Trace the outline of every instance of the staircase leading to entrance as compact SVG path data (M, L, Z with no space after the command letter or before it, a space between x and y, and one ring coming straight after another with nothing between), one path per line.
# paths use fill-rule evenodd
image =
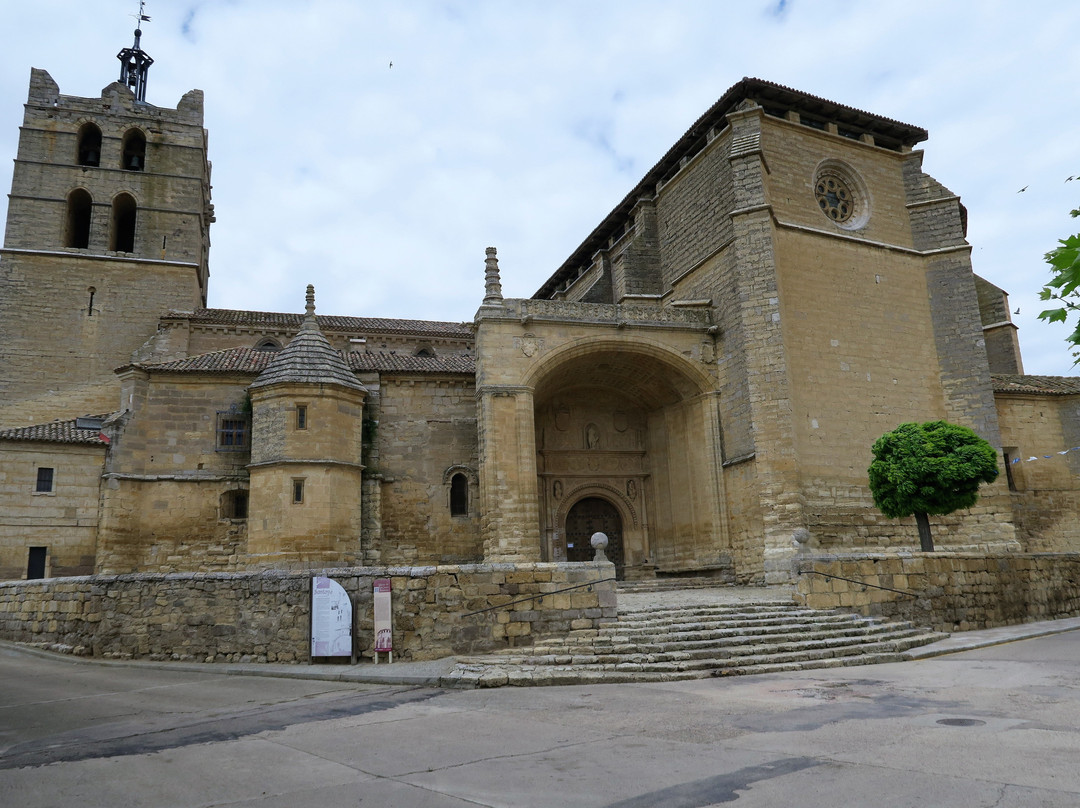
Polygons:
M790 595L776 596L736 588L653 591L620 587L618 619L600 630L572 631L562 636L539 640L531 647L460 659L454 672L442 684L454 686L540 685L664 681L901 661L905 651L945 637L904 622L889 623L844 612L810 610L793 604Z

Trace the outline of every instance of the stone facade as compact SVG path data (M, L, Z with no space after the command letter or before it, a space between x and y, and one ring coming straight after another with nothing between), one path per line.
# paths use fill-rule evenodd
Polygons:
M89 575L95 568L97 545L102 465L107 447L92 434L74 435L76 442L13 440L4 444L4 459L0 466L0 513L4 514L0 527L0 579L18 579L27 577L29 548L37 548L44 557L43 576Z
M0 424L25 425L70 415L113 411L117 405L113 370L129 361L132 354L157 329L159 317L169 309L192 309L205 304L208 275L209 227L213 219L201 90L188 92L173 110L138 103L128 88L118 83L107 86L99 99L64 96L46 71L33 69L14 169L3 249L0 253L0 364ZM142 140L142 153L134 168L122 165L132 137ZM116 241L128 229L129 244ZM123 219L128 202L135 211Z
M193 90L173 110L137 103L124 85L109 85L99 99L64 97L46 72L34 70L18 154L0 273L0 449L5 485L0 491L0 574L13 579L39 572L43 547L47 574L236 573L255 568L305 569L347 565L581 564L591 531L604 530L619 578L705 574L733 582L789 581L798 535L819 552L878 552L912 545L913 528L874 509L865 476L874 439L903 422L945 419L970 426L1005 453L1009 468L970 511L934 520L935 535L943 549L1074 551L1079 544L1080 451L1042 465L1023 460L1080 445L1080 383L1024 376L1005 293L973 275L964 209L956 195L922 171L921 129L758 80L744 79L705 112L530 299L503 298L496 250L486 252L484 296L472 324L316 315L311 289L305 314L205 308L212 209L201 95ZM94 413L100 428L75 445L47 427ZM38 464L58 469L51 507L27 488Z
M37 645L73 654L123 659L140 658L210 662L308 662L312 579L308 573L250 571L238 573L203 573L104 575L57 580L0 583L0 638ZM469 565L418 567L362 567L324 571L344 588L353 600L359 657L374 658L373 581L379 578L390 578L395 659L418 660L531 645L534 637L595 629L616 617L614 582L610 563L581 564Z
M859 558L827 557L801 559L796 562L799 600L811 608L855 610L864 615L908 620L946 632L974 630L1080 614L1080 587L1075 576L1080 557L1076 554L1040 554L1012 553L1001 555L982 553L873 554Z

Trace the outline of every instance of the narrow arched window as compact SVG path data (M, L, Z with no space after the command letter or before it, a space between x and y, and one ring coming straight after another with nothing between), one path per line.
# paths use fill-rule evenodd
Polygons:
M68 195L67 204L67 210L63 243L65 247L85 249L89 246L91 223L92 198L87 190L79 188L74 190Z
M451 516L464 516L468 515L469 507L468 479L464 473L455 473L451 479L450 492L450 508Z
M80 129L78 135L77 160L79 165L96 167L100 165L100 158L102 139L101 131L94 123L86 123Z
M122 149L122 168L131 171L143 171L145 166L146 141L141 129L131 129L124 135Z
M113 201L109 248L113 251L130 253L134 251L136 224L136 202L131 195L123 193L115 197Z
M275 340L271 338L265 338L255 345L255 351L277 352L281 350L281 345Z

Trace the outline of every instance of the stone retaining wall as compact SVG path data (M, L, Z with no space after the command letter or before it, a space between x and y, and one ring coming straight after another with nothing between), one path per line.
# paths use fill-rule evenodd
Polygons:
M848 557L820 556L796 560L798 595L804 604L815 609L846 608L871 616L904 619L942 631L965 631L1080 614L1080 554L1004 554L921 553L865 555ZM878 589L863 584L900 590L912 595Z
M363 567L320 571L103 575L0 583L0 639L26 643L84 656L218 662L307 662L310 645L310 578L317 573L340 583L353 599L360 655L372 657L373 635L372 589L375 578L391 578L395 659L418 660L531 644L535 636L597 627L616 618L615 583L612 563L540 563L410 567ZM510 604L531 594L550 593L536 600ZM465 614L494 606L501 608L471 616ZM564 593L555 591L590 582L596 582Z

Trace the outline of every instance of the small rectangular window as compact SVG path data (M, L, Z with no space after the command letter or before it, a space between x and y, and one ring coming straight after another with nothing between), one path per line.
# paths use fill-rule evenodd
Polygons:
M249 421L246 417L232 413L218 413L217 434L216 447L218 451L227 452L232 451L239 452L248 450L250 446L250 436Z
M237 489L224 492L221 501L221 510L222 518L237 520L246 520L248 516L249 491L241 489Z
M294 504L302 504L304 500L304 488L305 480L301 478L292 480L292 500Z
M38 493L47 493L53 491L54 479L54 469L47 467L39 467L37 470L36 486L35 491Z
M296 429L303 430L307 428L307 405L296 405Z
M27 579L41 579L46 577L47 561L47 547L28 547Z

